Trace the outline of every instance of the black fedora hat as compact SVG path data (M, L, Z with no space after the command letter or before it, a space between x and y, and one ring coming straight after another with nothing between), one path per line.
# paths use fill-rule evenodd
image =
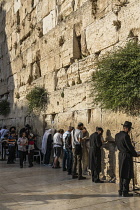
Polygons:
M125 127L135 129L132 127L132 123L128 121L125 121L123 125L122 123L123 127Z

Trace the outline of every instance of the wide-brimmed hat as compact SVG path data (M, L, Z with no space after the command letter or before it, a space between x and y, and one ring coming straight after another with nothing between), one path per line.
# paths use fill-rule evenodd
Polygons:
M125 127L135 129L132 127L132 123L128 121L125 121L123 125L122 123L123 127Z

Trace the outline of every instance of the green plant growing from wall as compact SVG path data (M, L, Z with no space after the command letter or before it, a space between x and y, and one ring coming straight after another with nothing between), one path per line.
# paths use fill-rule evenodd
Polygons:
M110 109L114 111L122 111L129 114L134 115L138 115L140 112L140 45L136 42L128 42L125 47L117 50L101 59L97 64L97 71L93 74L93 78L94 88L92 95L94 95L94 104L100 104L101 107L105 109Z
M38 110L42 110L47 103L47 93L45 89L46 88L40 87L34 87L26 96L27 101L28 99L28 103L29 111Z
M10 112L10 104L7 100L3 100L1 101L0 102L0 115L7 116Z

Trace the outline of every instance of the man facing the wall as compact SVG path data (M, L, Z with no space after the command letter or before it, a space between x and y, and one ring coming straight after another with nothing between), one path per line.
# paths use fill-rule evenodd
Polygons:
M82 129L83 131L83 125L84 127L83 123L78 123L77 129L75 129L71 132L72 142L73 158L73 163L72 176L73 180L74 178L78 178L78 180L82 180L87 178L85 177L83 177L82 174L82 149L81 144L83 136ZM78 169L78 177L77 177L76 173L76 169Z
M116 144L119 151L119 173L120 183L119 196L128 197L133 196L133 194L129 194L129 184L131 179L134 178L133 163L133 157L137 157L139 156L132 145L130 138L129 133L130 132L132 127L132 123L128 121L125 121L124 125L123 123L123 130L116 134L115 139Z

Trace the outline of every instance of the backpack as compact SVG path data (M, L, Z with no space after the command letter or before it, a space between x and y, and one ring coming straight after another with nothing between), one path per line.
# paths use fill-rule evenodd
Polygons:
M65 147L66 149L70 149L71 147L71 134L67 134L67 136L65 138Z

